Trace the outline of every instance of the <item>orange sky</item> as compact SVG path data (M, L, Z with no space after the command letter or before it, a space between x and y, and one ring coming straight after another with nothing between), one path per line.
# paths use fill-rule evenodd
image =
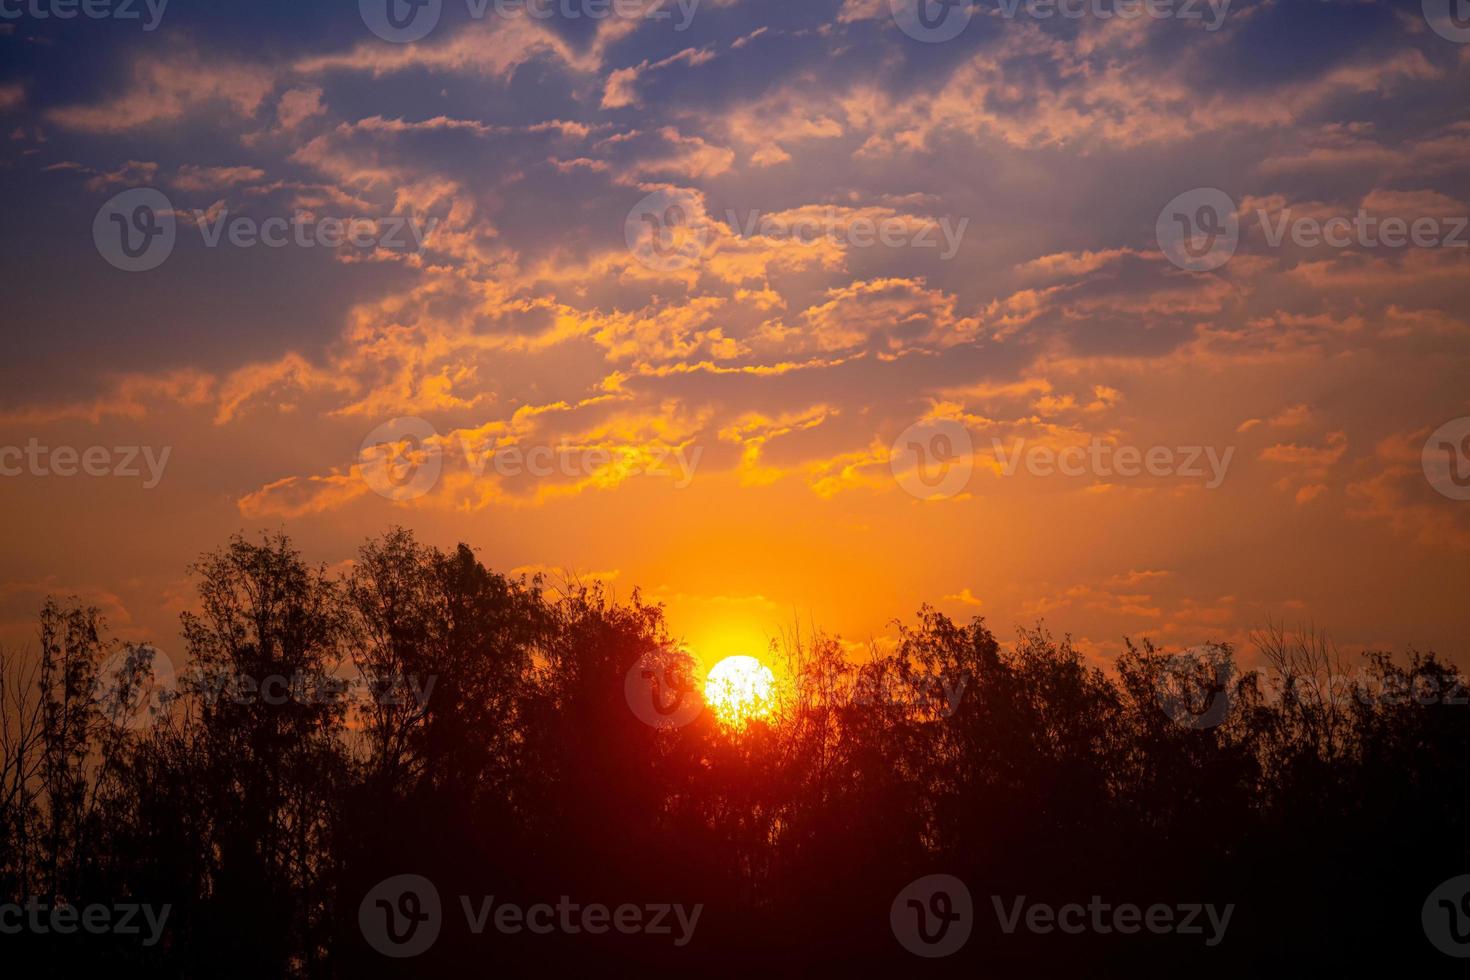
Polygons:
M757 651L797 622L842 634L856 654L927 600L957 618L984 614L1001 637L1041 619L1105 665L1128 635L1174 647L1245 638L1269 620L1318 624L1346 647L1432 648L1459 659L1469 624L1470 509L1423 454L1432 432L1469 415L1466 247L1272 239L1282 220L1427 219L1447 240L1469 208L1470 124L1463 119L1470 50L1389 3L1338 9L1306 59L1281 41L1329 14L1236 3L1222 24L978 19L950 41L915 40L874 0L782 5L705 0L689 24L616 20L576 25L447 17L416 44L375 38L353 13L302 12L303 24L253 25L269 50L184 14L151 33L93 33L84 48L55 24L18 26L0 82L8 322L0 417L6 545L0 556L0 639L24 643L44 595L78 593L102 605L121 634L171 647L192 593L186 563L237 531L288 530L312 559L341 564L365 538L400 522L443 547L465 540L496 570L565 570L664 602L674 629L702 659ZM1205 187L1224 193L1239 231L1218 267L1185 269L1167 253L1174 203ZM159 476L64 476L21 459L30 442L50 448L169 451ZM155 267L130 271L104 238L130 226L137 188L162 193L177 237ZM297 221L320 237L322 219L373 218L367 246L232 243L227 222ZM906 449L916 424L920 446L953 455L954 486L915 495ZM374 487L386 455L413 447L438 475L395 495ZM387 218L429 229L421 247L382 240ZM579 461L530 474L527 454L575 447ZM1156 473L1112 465L1119 450L1168 455ZM1044 455L1070 449L1082 470L1061 472Z

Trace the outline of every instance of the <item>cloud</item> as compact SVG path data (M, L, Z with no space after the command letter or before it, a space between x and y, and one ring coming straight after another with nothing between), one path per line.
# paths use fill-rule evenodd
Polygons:
M293 130L309 119L326 113L326 108L323 102L323 90L315 85L306 87L290 89L281 94L277 107L277 119L282 129Z
M1394 434L1380 440L1366 466L1370 472L1346 485L1346 492L1350 503L1349 514L1359 519L1385 524L1399 534L1435 552L1470 550L1470 529L1463 506L1445 506L1446 501L1431 489L1425 477L1420 459L1421 448L1430 431L1424 430Z
M442 40L400 45L384 44L376 40L360 42L348 52L305 56L291 66L296 74L309 77L341 72L365 73L377 78L417 70L426 70L438 73L478 75L504 82L519 66L544 57L580 72L593 72L600 66L602 50L596 44L586 54L579 54L555 33L530 17L506 18L487 17L470 23L450 33Z
M1470 131L1453 101L1467 63L1399 22L1352 28L1295 64L1273 47L1281 5L1251 4L1214 34L1171 25L977 19L963 38L944 48L913 44L894 27L887 0L849 0L840 5L724 5L687 36L634 20L560 31L525 18L449 25L418 45L385 45L353 29L268 38L257 48L180 36L163 49L121 48L108 90L56 85L45 69L0 93L0 108L23 117L10 170L21 200L65 189L164 185L186 216L212 208L244 213L405 214L439 221L421 254L363 256L180 249L152 278L123 277L98 259L86 234L97 200L54 218L81 258L43 300L21 296L26 350L66 359L66 373L13 366L3 418L38 429L93 426L97 440L145 420L220 448L177 501L211 527L286 520L322 536L395 517L504 542L501 513L545 507L549 550L576 566L623 569L624 582L676 580L677 569L605 559L581 529L635 521L658 554L679 552L678 508L724 516L792 569L777 606L823 579L818 554L843 555L866 535L923 535L940 559L899 555L874 584L899 603L939 595L967 610L981 594L992 617L1057 610L1081 622L1095 651L1141 624L1172 640L1228 633L1275 600L1231 596L1245 575L1258 593L1308 601L1284 571L1199 561L1201 543L1229 536L1240 553L1278 545L1279 528L1294 521L1305 548L1363 564L1388 540L1416 564L1403 580L1429 595L1448 574L1442 553L1465 529L1425 485L1411 442L1426 420L1463 410L1464 250L1267 249L1252 214L1463 214ZM1228 485L1207 496L1170 486L994 480L991 436L1048 445L1240 443ZM428 418L442 435L447 472L425 499L394 505L369 492L353 455L359 434L404 414ZM1208 275L1173 268L1152 241L1160 208L1177 193L1209 183L1238 200L1246 233L1232 261ZM977 440L969 495L922 507L894 483L892 437L923 415L959 421ZM706 241L697 261L676 270L645 266L624 239L629 208L657 189L675 196ZM606 453L590 470L528 481L472 466L491 451L564 444ZM931 249L855 244L859 224L884 222L913 234L968 218L968 233L950 262ZM701 448L700 480L674 505L639 474L661 453ZM1037 555L1000 580L950 568L961 539ZM866 599L833 600L844 627L868 628ZM1141 558L1124 572L1095 562L1122 547ZM824 229L809 243L771 229L806 222ZM134 322L138 291L167 298Z
M601 105L603 109L617 109L640 105L638 90L640 78L673 65L682 65L692 68L705 64L714 59L714 51L687 48L667 58L654 62L646 60L635 66L614 70L608 74Z
M188 115L216 105L248 120L255 114L275 84L273 71L267 67L212 59L207 61L194 54L174 54L140 60L134 65L131 82L126 91L95 105L72 105L49 110L45 117L64 128L94 133L109 134L179 121Z
M927 288L921 279L877 279L853 283L828 290L826 302L803 311L804 334L818 350L832 351L875 343L890 350L898 350L916 342L947 346L973 340L981 328L978 319L957 315L955 299L939 290Z
M322 476L286 477L267 484L240 497L236 504L242 517L255 520L276 518L295 519L335 510L367 495L371 488L359 467L354 466L344 472L333 472Z
M189 368L157 376L137 374L122 377L113 384L111 391L92 399L68 403L30 405L0 412L0 423L11 425L41 425L70 420L77 420L98 424L109 418L144 419L164 408L179 407L189 408L206 406L212 400L216 380L207 374Z
M49 172L72 172L89 175L84 185L89 191L100 192L112 187L124 187L145 186L155 182L159 169L156 162L129 160L118 168L108 171L99 171L85 165L69 161L64 161L49 165L44 169Z
M245 166L211 166L185 165L180 167L172 180L173 186L184 191L202 193L260 181L267 175L260 168Z

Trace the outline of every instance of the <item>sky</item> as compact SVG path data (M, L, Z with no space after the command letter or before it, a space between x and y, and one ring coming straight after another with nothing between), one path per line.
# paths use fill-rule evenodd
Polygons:
M673 630L701 660L759 651L793 627L839 633L859 658L926 602L959 620L982 615L1003 640L1040 621L1103 666L1133 637L1172 649L1248 638L1267 623L1316 624L1346 649L1436 650L1462 663L1470 617L1470 230L1470 4L1448 2L1063 2L887 0L559 0L533 9L474 0L253 3L0 1L0 229L5 307L0 382L0 642L26 643L45 595L77 595L101 607L120 636L178 646L178 614L194 602L188 563L234 534L286 530L310 559L343 569L363 540L399 523L444 548L465 540L492 569L592 582L665 604Z

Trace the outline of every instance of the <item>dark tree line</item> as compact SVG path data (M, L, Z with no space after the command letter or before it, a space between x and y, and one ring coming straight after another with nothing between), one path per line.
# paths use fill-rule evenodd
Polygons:
M198 611L183 616L179 674L159 712L154 648L113 642L95 608L51 600L39 614L38 649L0 651L0 901L168 903L172 913L157 945L118 935L0 934L3 961L69 977L91 970L197 977L428 975L598 967L618 976L637 970L719 976L899 973L1147 975L1331 970L1381 961L1414 971L1455 965L1425 941L1420 906L1437 883L1470 870L1465 814L1470 716L1455 670L1431 654L1340 663L1322 636L1269 629L1256 639L1269 670L1242 674L1227 646L1180 658L1142 642L1104 674L1039 627L1004 648L980 619L963 625L925 607L892 649L855 664L834 637L793 635L772 650L785 683L776 715L733 733L705 712L687 726L657 730L630 710L623 681L648 656L690 674L657 606L612 597L598 584L549 585L490 572L466 545L446 554L398 529L366 545L343 578L306 563L284 536L235 540L197 562ZM464 930L459 895L521 902L681 903L704 906L695 939L683 948L649 935L477 935ZM1227 938L1214 947L1181 935L1005 934L996 925L991 896L1041 901L1208 902L1236 907ZM938 962L911 957L889 932L889 903L910 880L940 871L964 879L975 897L976 931L962 952ZM432 879L444 901L445 931L430 951L412 960L388 960L363 941L358 905L379 880L407 872ZM293 696L268 698L240 679L288 678Z

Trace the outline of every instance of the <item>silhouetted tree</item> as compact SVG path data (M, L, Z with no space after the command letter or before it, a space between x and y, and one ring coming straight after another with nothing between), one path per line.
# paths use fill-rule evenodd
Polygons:
M1262 670L1245 672L1226 643L1170 654L1141 639L1104 670L1039 625L1002 644L982 619L960 624L926 606L888 642L859 649L818 631L794 629L766 652L783 680L773 712L732 728L705 711L685 726L655 728L629 709L624 681L652 670L666 697L696 695L695 662L667 631L661 607L593 583L511 579L487 569L465 545L443 552L399 528L366 543L342 577L307 563L284 535L234 539L195 564L199 607L182 618L187 663L174 694L159 699L153 647L112 641L98 611L75 601L42 607L37 652L0 651L0 883L6 896L75 904L126 899L173 906L165 942L148 950L110 936L69 944L27 934L11 943L62 976L111 969L155 975L320 976L455 974L485 966L517 975L587 967L732 975L900 971L916 964L888 935L888 904L906 882L940 870L970 881L982 921L992 894L1046 901L1206 901L1237 904L1229 942L1211 950L1150 935L1122 944L1101 936L982 935L940 971L1112 975L1184 971L1209 977L1269 964L1336 971L1393 942L1403 963L1443 965L1418 930L1418 904L1436 883L1470 866L1463 801L1470 781L1470 718L1459 672L1433 655L1368 653L1355 673L1322 632L1269 625L1252 639ZM357 927L358 904L377 881L410 872L435 880L453 920L462 894L522 902L702 902L698 942L683 950L635 936L474 936L452 929L421 959L396 963L370 949Z

